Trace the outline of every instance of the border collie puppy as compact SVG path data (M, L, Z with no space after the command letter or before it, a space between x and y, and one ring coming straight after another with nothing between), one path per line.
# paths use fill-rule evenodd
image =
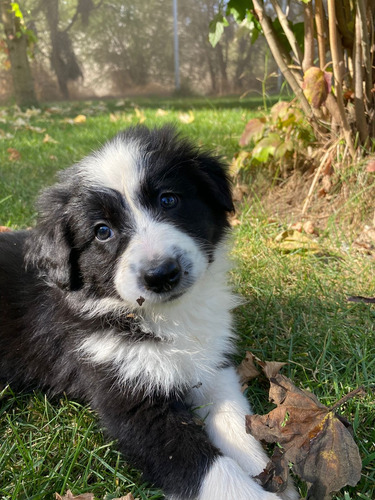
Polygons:
M226 283L227 260L226 255L227 215L233 208L229 183L223 166L217 158L194 147L168 127L151 130L144 127L135 127L122 132L97 151L62 173L59 183L45 190L39 201L39 219L34 229L0 234L0 382L9 383L15 389L41 388L51 394L65 392L90 404L111 436L117 439L119 448L132 463L143 471L145 478L161 488L170 500L262 500L297 498L292 486L278 496L265 490L252 478L263 470L268 460L260 444L245 432L245 416L250 410L228 357L234 350L231 312L236 301ZM192 410L204 420L204 426L198 424Z

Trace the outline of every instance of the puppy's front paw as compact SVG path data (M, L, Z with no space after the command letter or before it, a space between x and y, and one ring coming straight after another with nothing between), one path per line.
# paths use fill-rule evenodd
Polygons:
M235 461L227 457L219 457L209 470L205 477L197 500L274 500L280 498L274 493L267 492L241 469Z

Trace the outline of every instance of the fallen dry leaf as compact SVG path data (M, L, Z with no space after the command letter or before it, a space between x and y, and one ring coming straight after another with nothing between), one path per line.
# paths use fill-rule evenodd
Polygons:
M73 494L70 490L66 490L68 491L62 496L55 492L55 496L56 500L94 500L94 494L90 493L86 493L75 496Z
M169 111L165 110L161 108L157 109L157 110L155 114L156 117L161 117L165 116L169 114Z
M77 124L85 123L86 121L86 116L82 114L80 114L76 116L73 120L74 123Z
M47 133L47 135L46 133L43 139L43 143L49 143L58 144L58 141L54 139Z
M12 229L6 226L0 226L0 233L3 232L11 232L12 230Z
M371 160L370 163L369 161L366 167L366 171L369 172L375 172L375 160Z
M116 122L120 119L120 115L118 114L112 113L111 112L109 116L110 122L116 123L114 122Z
M8 148L7 151L9 156L9 160L12 161L16 161L20 159L21 157L21 155L18 150L17 150L13 148Z
M139 123L142 124L146 119L146 115L145 117L144 111L137 107L135 107L134 111Z
M230 224L232 227L236 227L242 224L241 220L240 220L237 218L234 217L230 219Z
M352 437L350 424L341 417L337 416L335 412L339 405L354 395L350 395L330 409L321 404L314 394L297 388L288 378L278 373L277 366L267 367L267 372L271 386L268 398L278 406L266 415L247 415L246 420L247 430L258 439L270 443L278 443L282 448L282 453L276 452L267 467L257 478L268 491L283 491L287 485L288 462L293 463L293 471L309 484L308 499L313 500L328 500L333 492L340 490L345 485L355 486L360 478L362 464L358 448Z
M256 358L251 352L247 351L245 357L237 368L237 372L239 375L241 384L245 384L251 380L258 377L260 373L255 364L255 360Z
M244 169L251 158L251 153L246 151L242 150L234 156L230 165L229 168L230 175L234 177L237 177L241 170Z
M181 112L178 114L178 118L181 122L185 124L189 124L193 122L195 119L195 117L192 111L190 109L189 112L185 113Z
M306 221L303 225L303 230L308 234L315 234L316 232L315 226L314 225L312 221Z
M317 242L316 242L308 236L298 231L299 230L290 229L282 232L275 238L275 242L279 250L287 253L292 252L299 250L306 252L318 252L320 249L320 247Z

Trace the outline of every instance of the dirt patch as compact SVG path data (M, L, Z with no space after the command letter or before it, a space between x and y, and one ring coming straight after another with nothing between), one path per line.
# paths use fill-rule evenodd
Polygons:
M346 234L354 236L362 229L364 225L375 226L375 175L366 173L365 167L355 172L347 173L344 179L343 172L337 171L331 175L329 181L322 176L318 181L315 187L310 201L304 213L303 208L315 175L315 170L309 170L303 173L296 171L291 174L284 180L277 182L269 181L264 177L255 179L247 195L250 202L260 200L263 208L269 216L275 217L287 223L303 222L309 220L313 220L316 227L324 229L331 223L341 228Z

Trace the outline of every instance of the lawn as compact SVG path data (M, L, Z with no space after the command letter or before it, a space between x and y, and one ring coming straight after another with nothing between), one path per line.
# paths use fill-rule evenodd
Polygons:
M326 406L331 406L344 395L362 385L368 390L366 396L349 401L339 411L353 423L354 435L363 460L362 480L355 488L344 488L335 499L375 499L375 405L372 391L375 384L375 310L373 305L347 302L347 295L374 296L374 256L358 252L352 241L339 231L327 230L314 240L318 250L308 251L298 247L288 252L275 239L287 227L285 222L265 212L260 201L247 201L240 206L237 216L240 223L234 228L232 253L234 265L230 278L236 291L244 297L244 303L235 313L240 336L238 362L248 349L263 359L289 362L283 371L297 386L313 391ZM173 100L140 99L45 106L41 112L18 113L13 109L0 109L0 224L22 229L35 223L34 200L42 187L52 183L57 171L77 161L124 127L143 121L147 126L173 121L181 132L230 160L238 148L238 140L247 120L260 110L261 100L215 99ZM105 440L90 409L62 397L48 402L41 393L15 395L8 386L0 395L0 499L53 499L55 492L62 493L69 488L75 493L93 492L98 499L120 497L130 491L139 499L162 499L160 492L143 483L140 474L127 466L113 444ZM265 381L255 379L247 390L255 411L262 413L270 410ZM339 227L337 216L333 222Z

